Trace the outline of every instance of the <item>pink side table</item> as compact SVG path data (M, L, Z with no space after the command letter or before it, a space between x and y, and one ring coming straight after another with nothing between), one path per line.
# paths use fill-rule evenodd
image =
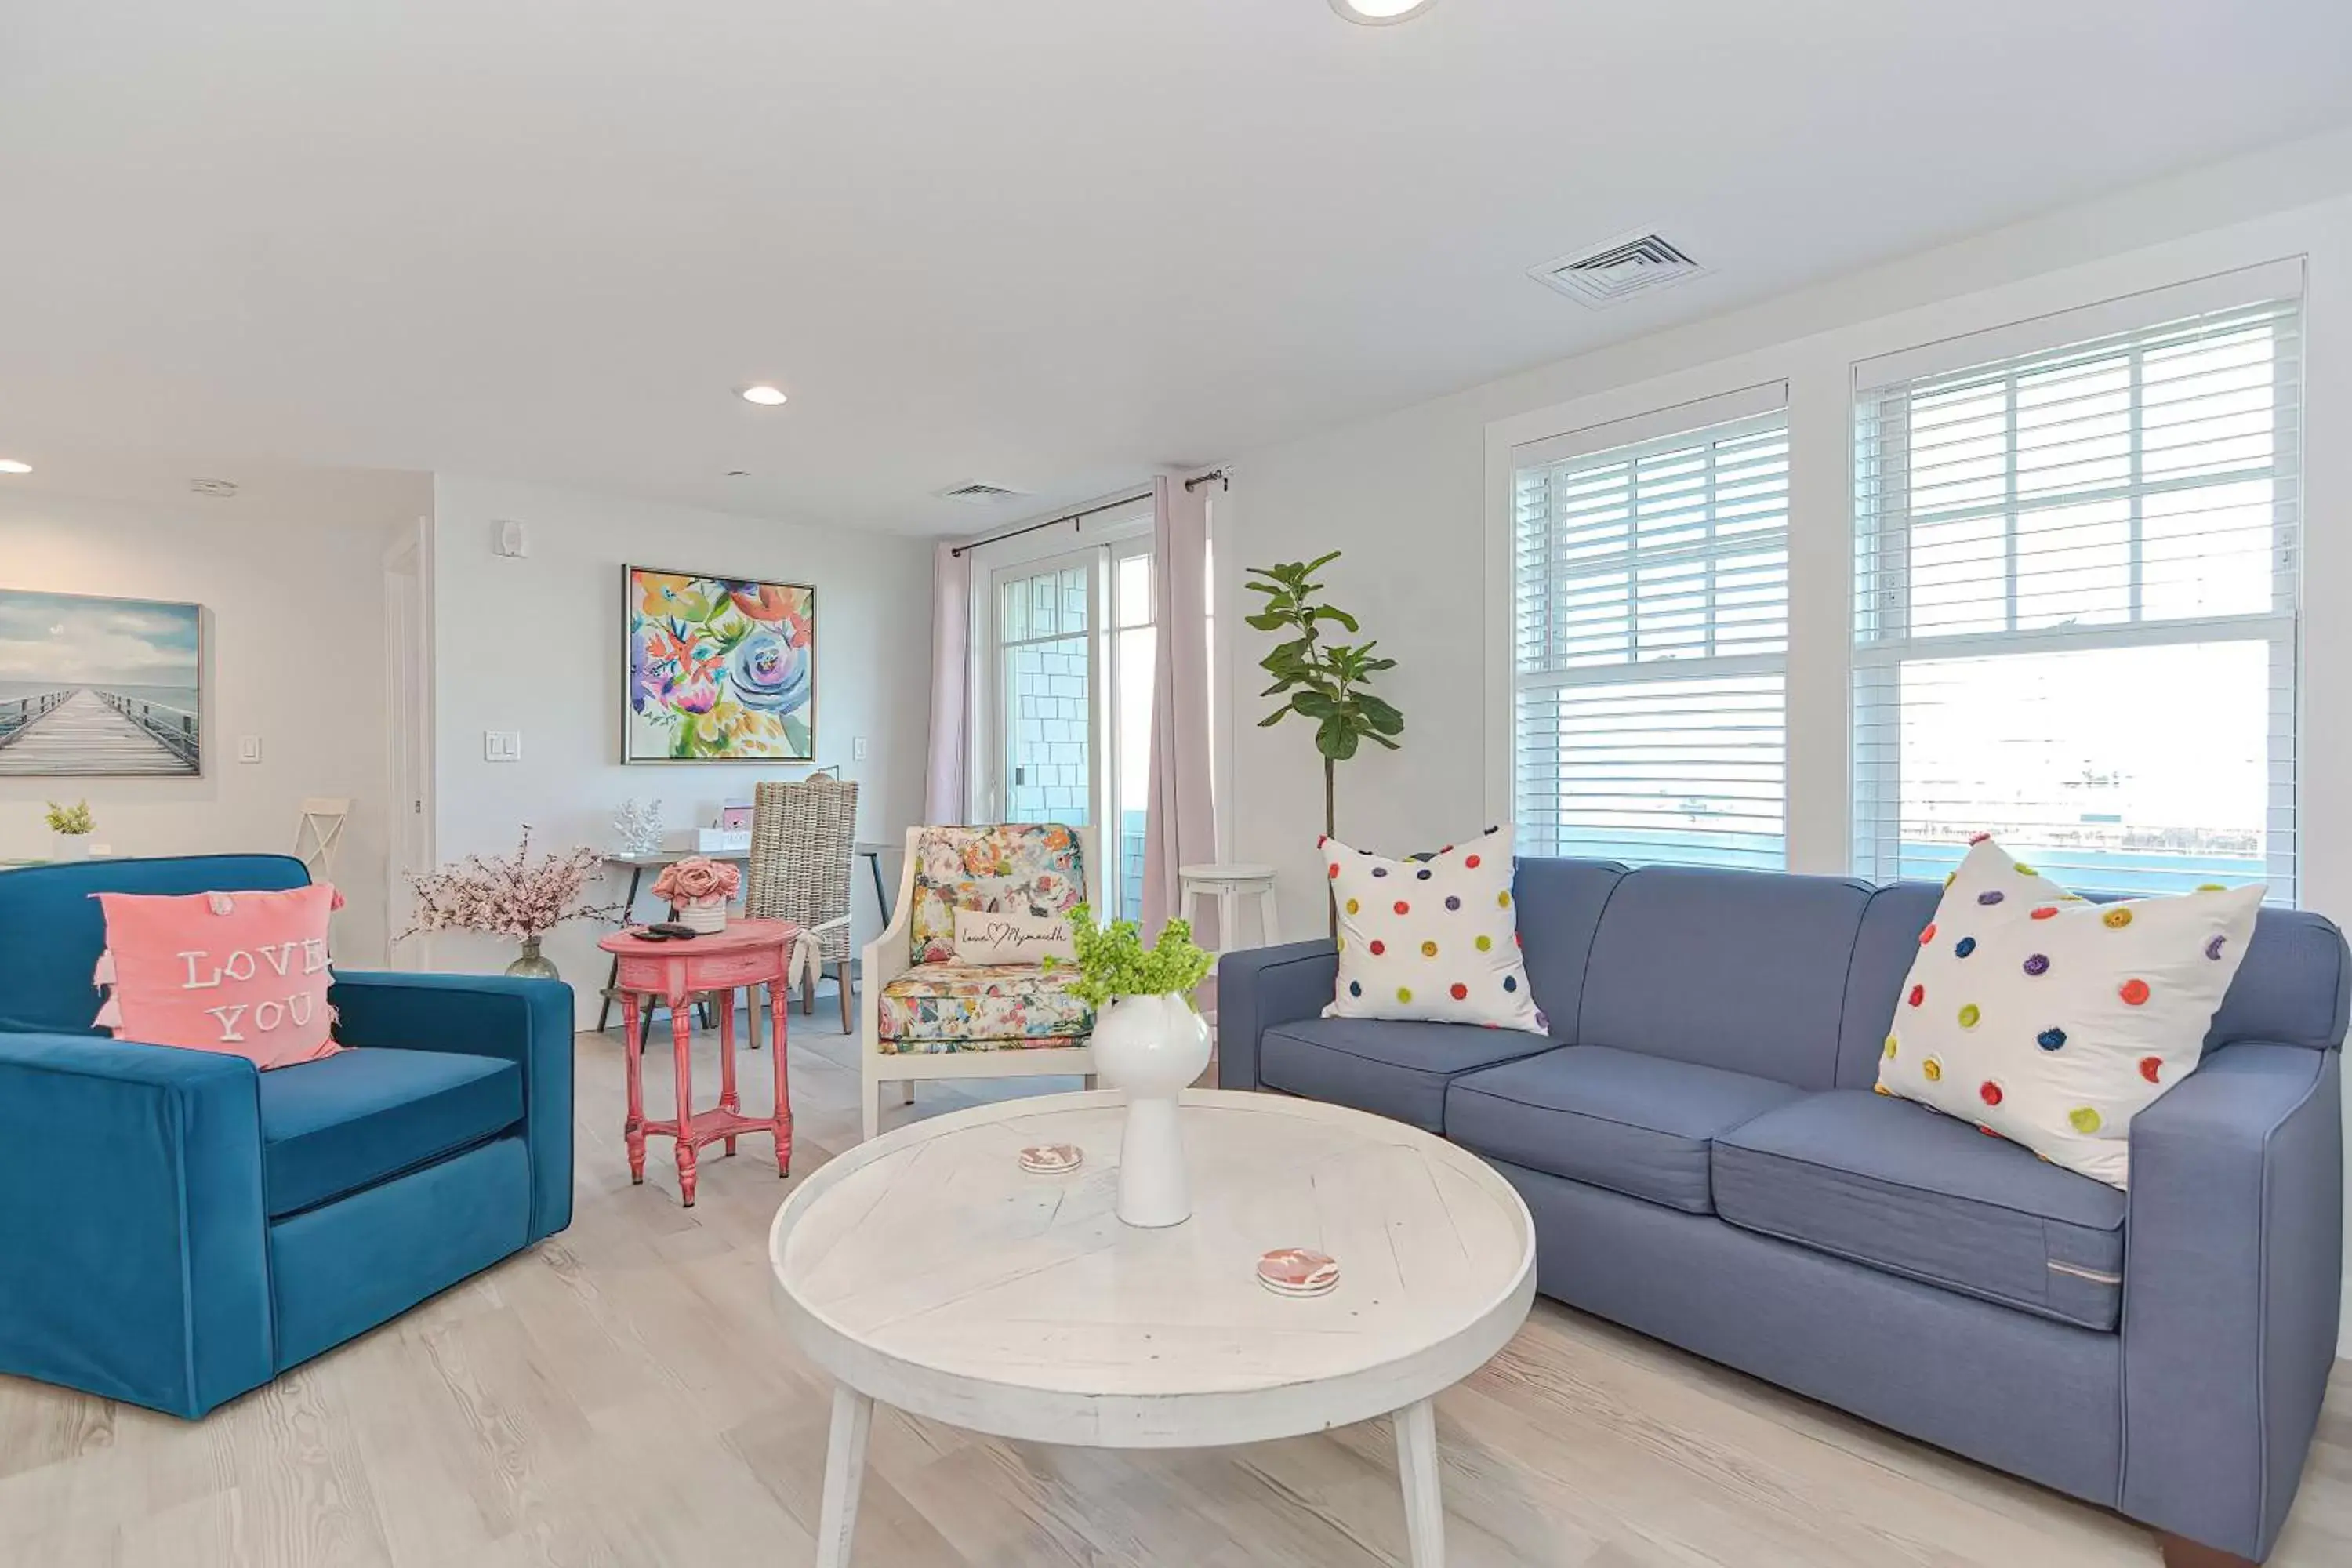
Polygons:
M683 1204L696 1203L698 1150L721 1139L730 1157L741 1132L772 1132L780 1178L789 1176L793 1128L786 1066L786 995L789 956L799 928L787 921L735 921L722 932L679 941L652 942L625 931L605 936L598 945L616 959L615 986L622 994L626 1038L627 1113L625 1132L633 1183L643 1183L647 1136L672 1137ZM747 1013L756 1032L755 987L767 987L775 1090L772 1116L749 1117L742 1114L736 1083L733 990L746 988ZM640 1017L646 997L660 998L670 1008L677 1113L675 1121L647 1121L644 1114ZM690 1051L693 996L717 993L720 1039L720 1096L716 1109L693 1111Z

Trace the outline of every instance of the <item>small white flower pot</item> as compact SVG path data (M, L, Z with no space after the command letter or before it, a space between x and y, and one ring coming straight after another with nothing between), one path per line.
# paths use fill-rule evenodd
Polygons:
M86 834L68 834L52 832L50 860L59 862L87 859L90 855L90 836Z
M1098 1082L1122 1092L1127 1102L1118 1174L1118 1218L1132 1226L1158 1228L1183 1223L1192 1213L1177 1097L1205 1069L1211 1052L1208 1026L1181 994L1113 997L1098 1008L1091 1041Z
M678 921L698 932L707 934L717 934L724 931L728 923L728 911L724 898L713 898L691 901L678 908Z

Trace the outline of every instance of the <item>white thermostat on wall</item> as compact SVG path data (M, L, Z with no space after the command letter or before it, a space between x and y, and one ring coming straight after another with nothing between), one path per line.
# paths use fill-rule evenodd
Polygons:
M522 559L529 552L525 526L520 521L501 520L494 522L494 552L501 556Z

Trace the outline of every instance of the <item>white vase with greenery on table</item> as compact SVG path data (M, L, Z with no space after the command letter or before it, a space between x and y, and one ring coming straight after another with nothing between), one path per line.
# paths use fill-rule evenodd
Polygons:
M1090 1041L1097 1081L1122 1093L1127 1100L1118 1169L1118 1218L1130 1226L1157 1228L1181 1224L1192 1213L1179 1107L1179 1093L1200 1077L1212 1057L1208 1026L1192 1004L1191 994L1208 973L1213 958L1193 942L1188 921L1170 919L1153 947L1143 948L1136 921L1118 921L1098 929L1087 906L1080 905L1070 915L1075 961L1045 959L1048 970L1066 966L1077 971L1069 991L1091 1004L1097 1016Z

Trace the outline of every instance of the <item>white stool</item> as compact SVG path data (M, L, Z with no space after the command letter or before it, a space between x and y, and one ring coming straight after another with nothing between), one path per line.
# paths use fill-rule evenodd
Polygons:
M1217 952L1234 952L1245 945L1237 940L1242 900L1252 895L1258 900L1259 945L1273 946L1279 941L1275 868L1266 865L1240 863L1223 865L1191 865L1179 868L1182 917L1196 923L1202 900L1214 898L1219 926Z

